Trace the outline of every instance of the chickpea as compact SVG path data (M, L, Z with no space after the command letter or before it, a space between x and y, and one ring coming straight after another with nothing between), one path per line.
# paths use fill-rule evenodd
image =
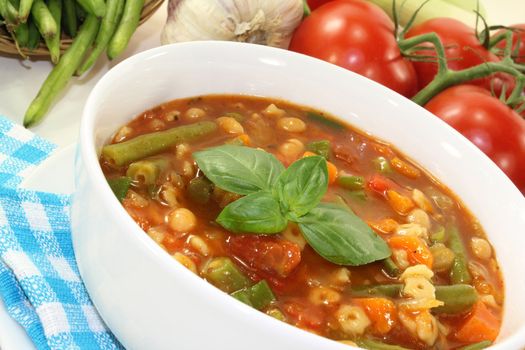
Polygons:
M240 134L244 133L244 129L242 125L235 119L232 117L219 117L221 118L217 118L217 122L220 128L227 133L232 134Z
M279 146L279 151L282 155L291 160L293 160L299 157L299 155L303 153L304 149L304 145L303 144L300 140L296 139L288 139L288 140Z
M197 273L197 268L195 262L187 256L181 253L177 252L172 257L188 269L194 273Z
M195 120L203 118L206 114L206 113L203 109L195 107L192 107L187 110L184 115L187 120Z
M304 132L306 129L306 124L301 119L293 117L286 117L278 120L277 125L280 129L285 131L297 133Z
M411 223L407 224L400 225L395 229L395 233L399 235L408 236L413 236L420 237L425 239L429 236L428 235L427 229L419 224L415 223Z
M417 189L414 189L412 193L412 198L418 207L426 211L427 212L432 212L432 205L430 201L425 195L423 192Z
M285 115L285 111L284 110L279 108L274 104L273 103L269 105L261 112L264 114L264 115L272 117L281 117Z
M169 227L175 231L180 232L188 232L194 229L196 225L197 221L195 215L189 210L185 208L177 208L170 212L167 218Z
M189 238L189 243L193 249L203 256L208 256L210 252L209 246L208 245L201 237L193 235L192 234Z
M470 242L470 245L473 252L475 256L483 260L487 260L491 257L492 253L492 250L490 245L487 240L483 239L484 238L473 237Z
M433 269L438 272L442 272L450 270L454 262L455 256L454 252L443 244L441 243L437 243L430 247L430 250L433 256Z
M408 214L407 219L408 222L418 224L428 230L428 228L429 230L431 225L429 216L424 210L418 208L414 209Z

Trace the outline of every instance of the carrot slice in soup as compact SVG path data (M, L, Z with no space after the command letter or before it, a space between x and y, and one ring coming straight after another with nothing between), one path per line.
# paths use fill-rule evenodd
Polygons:
M407 256L408 262L412 265L424 264L432 270L433 261L433 257L431 252L425 242L421 238L414 236L401 236L397 235L399 236L394 236L388 239L389 246L393 249L401 249L407 252Z
M460 341L469 343L480 342L485 340L494 341L499 333L500 324L500 320L487 308L483 302L479 301L474 305L471 313L455 334L456 339Z
M354 299L353 302L363 308L372 323L372 328L375 334L386 334L392 329L397 319L395 304L390 299L376 297L378 298L362 298Z

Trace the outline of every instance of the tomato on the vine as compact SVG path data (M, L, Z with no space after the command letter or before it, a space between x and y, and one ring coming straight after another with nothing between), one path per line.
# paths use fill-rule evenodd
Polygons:
M445 55L447 59L448 67L452 70L460 70L472 67L487 62L499 62L500 58L486 49L477 37L475 29L457 20L450 18L435 18L424 22L410 29L406 34L406 38L410 38L416 36L433 32L437 34L445 48ZM474 80L468 83L483 87L488 90L494 89L497 95L502 91L502 85L507 85L505 90L510 91L514 85L514 81L512 77L498 73L489 77ZM437 64L435 60L431 62L427 61L415 61L414 66L417 74L420 90L431 82L437 73ZM435 50L420 50L417 54L436 57ZM433 47L433 44L425 44L421 46Z
M289 49L294 51L325 60L360 74L384 85L407 97L412 97L417 91L417 82L415 70L411 62L402 57L394 33L394 23L382 9L371 3L361 0L336 0L327 3L311 13L299 26L294 33Z
M521 24L516 24L509 27L515 29L512 33L512 56L515 63L525 64L525 23ZM503 40L495 46L499 49L503 50L506 44L506 40ZM493 37L505 32L506 28L495 33ZM515 51L518 44L517 52Z
M469 85L459 85L448 89L437 95L426 104L425 108L449 124L471 141L500 167L507 176L511 179L521 192L525 194L525 121L515 112L492 95L486 90L477 86Z

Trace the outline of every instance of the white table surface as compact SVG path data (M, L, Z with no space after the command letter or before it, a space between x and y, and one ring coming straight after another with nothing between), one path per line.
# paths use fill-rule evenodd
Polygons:
M66 147L76 142L80 118L84 104L90 92L96 83L108 69L127 57L144 50L160 45L160 34L166 18L166 3L148 21L137 30L128 48L118 60L111 62L104 58L99 61L91 72L81 79L73 79L58 101L50 110L44 122L31 130L53 142L66 152ZM46 61L21 61L15 58L0 56L0 114L5 116L18 123L22 122L25 111L28 105L37 93L40 86L51 69L51 64ZM489 24L512 24L525 22L525 0L483 0L489 15ZM6 350L26 348L31 347L21 328L2 311L0 301L0 323L4 329L0 329L0 342ZM2 333L8 331L11 335L10 339L2 339ZM65 172L64 176L72 177L69 172ZM72 179L63 179L67 181Z

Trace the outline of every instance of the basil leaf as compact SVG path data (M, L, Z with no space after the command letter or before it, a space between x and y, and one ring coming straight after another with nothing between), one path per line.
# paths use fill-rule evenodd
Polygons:
M321 203L307 214L298 219L299 226L306 240L317 253L330 262L341 265L348 265L357 266L366 264L389 257L391 253L389 248L385 241L372 231L366 223L353 213L340 205L328 203Z
M287 221L281 213L279 203L270 192L261 191L241 198L231 203L225 207L219 215L216 220L219 224L228 230L235 232L269 234L281 232L286 228Z
M276 184L275 193L281 202L282 207L284 212L291 212L290 218L296 218L304 215L318 204L328 188L328 174L326 160L320 156L310 156L298 160L291 164L279 177Z
M209 180L222 189L239 194L246 195L262 190L271 190L277 179L284 169L284 166L271 154L262 150L246 147L234 145L223 145L194 153L193 155L199 167L204 173Z

